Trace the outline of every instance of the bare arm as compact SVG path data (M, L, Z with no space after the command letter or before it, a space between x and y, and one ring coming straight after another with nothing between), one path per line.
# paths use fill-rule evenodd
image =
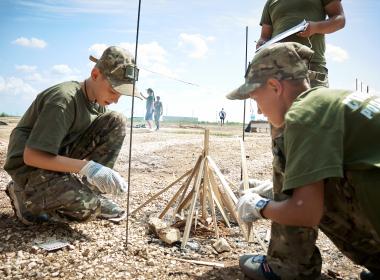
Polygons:
M324 194L324 185L323 180L315 183L304 186L294 190L292 197L284 201L278 202L272 201L263 209L262 214L267 218L275 222L286 225L312 227L318 225L323 214Z
M309 21L309 25L305 31L298 33L299 36L304 37L309 37L315 34L329 34L341 29L345 26L345 17L343 8L341 4L340 0L337 0L330 3L324 7L325 11L328 16L327 20L315 22Z
M272 37L272 33L273 29L271 25L265 24L262 25L261 33L260 37L256 45L256 49L258 48L265 43Z
M53 171L64 172L78 173L87 162L86 160L81 160L57 155L53 155L49 153L34 149L33 148L25 147L23 156L25 164L31 166L36 167L42 169Z

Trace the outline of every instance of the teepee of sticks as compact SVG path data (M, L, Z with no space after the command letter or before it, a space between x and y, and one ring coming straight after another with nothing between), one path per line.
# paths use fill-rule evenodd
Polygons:
M216 215L216 207L220 213L226 225L230 228L230 222L227 213L237 222L246 241L253 242L253 233L263 247L262 241L257 235L252 226L241 221L238 216L235 208L238 199L231 189L227 181L214 161L209 154L209 130L205 128L203 151L196 162L194 167L186 172L167 187L157 193L133 211L132 215L144 207L162 194L182 181L184 181L175 193L159 216L161 220L168 212L170 208L173 208L171 222L173 223L177 214L187 212L186 222L182 240L181 248L185 248L190 235L190 231L194 217L196 222L199 208L200 208L202 217L205 221L211 213L216 238L219 238L219 232ZM241 140L243 181L244 189L248 189L248 175L246 165L246 159L243 141ZM221 184L217 183L216 177L218 178Z

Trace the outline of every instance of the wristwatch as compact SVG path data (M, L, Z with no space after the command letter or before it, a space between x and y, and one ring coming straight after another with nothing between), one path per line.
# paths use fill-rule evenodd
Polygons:
M255 207L255 208L261 217L262 218L266 218L264 217L263 217L261 211L266 207L270 200L271 199L264 198L262 198L256 202Z

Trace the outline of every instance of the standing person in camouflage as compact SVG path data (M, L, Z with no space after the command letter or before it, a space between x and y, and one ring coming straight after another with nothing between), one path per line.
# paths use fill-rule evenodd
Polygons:
M308 78L308 64L313 54L311 49L300 44L291 42L274 44L259 51L254 57L245 77L245 83L226 97L230 99L254 99L260 109L274 127L284 127L284 140L281 150L286 160L283 185L281 191L281 201L268 199L251 190L238 200L237 209L239 217L245 222L253 222L261 218L272 219L272 230L278 229L274 225L284 225L293 230L295 236L299 235L298 243L291 243L278 232L272 233L268 256L256 255L245 255L240 258L240 265L244 273L252 279L320 279L321 268L312 270L300 270L301 261L293 262L287 258L305 257L311 241L304 237L306 230L320 228L346 256L356 263L367 268L371 272L362 272L361 279L380 279L380 190L378 186L380 179L380 153L377 147L380 134L380 97L363 95L346 90L335 90L322 87L311 88ZM289 255L282 259L276 259L272 254L272 242L283 245ZM317 254L320 260L319 250Z
M273 37L306 20L308 24L306 30L297 34L285 38L284 41L295 42L311 47L314 53L309 63L309 79L311 87L323 86L328 88L328 69L326 68L325 49L325 34L329 34L337 31L344 27L345 23L345 17L342 5L340 0L289 0L285 1L271 0L267 0L263 10L260 25L262 26L260 38L257 43L257 48ZM271 234L272 236L267 259L287 267L292 267L292 271L293 275L299 275L300 278L307 277L312 277L312 275L319 275L322 263L320 253L315 244L318 234L316 229L309 228L291 227L273 222ZM279 201L286 198L281 192L283 185L283 177L285 165L285 157L282 149L284 140L283 135L283 127L277 127L271 126L272 145L273 155L273 191L275 200ZM278 241L280 240L286 240L286 242ZM277 238L273 238L275 234Z
M132 95L133 81L137 79L137 69L130 54L121 48L112 46L106 49L100 59L89 56L96 64L92 70L90 77L82 82L65 82L47 89L39 94L11 133L6 161L4 168L12 178L6 190L18 219L26 225L46 221L60 222L75 221L85 221L96 217L105 218L122 218L125 214L125 210L101 194L122 194L129 187L120 174L112 169L119 153L126 133L126 121L122 115L108 110L105 106L118 102L120 95Z

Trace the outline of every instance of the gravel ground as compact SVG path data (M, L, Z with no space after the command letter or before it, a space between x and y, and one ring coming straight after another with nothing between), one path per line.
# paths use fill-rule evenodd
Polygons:
M128 246L126 246L126 223L115 224L104 220L97 220L83 224L60 224L24 226L16 220L4 190L9 177L0 167L0 279L244 279L238 267L238 256L248 252L263 253L263 249L257 241L247 244L242 237L236 224L232 224L232 228L227 228L221 225L221 236L226 238L233 251L219 254L211 247L215 240L213 231L203 230L191 230L189 245L185 250L180 250L180 244L166 245L147 230L147 220L149 216L160 214L177 189L175 186L141 210L133 217L129 218ZM193 167L202 150L203 142L203 131L191 128L164 128L158 132L148 132L144 129L135 129L133 137L130 204L131 211ZM222 129L215 127L211 128L210 145L210 154L226 178L233 183L233 190L237 192L236 186L240 178L240 144L236 137L241 133L240 129L231 129L227 126ZM270 138L268 132L246 134L245 143L247 155L249 176L261 179L271 179L271 165ZM323 257L323 279L356 279L361 267L355 265L341 254L329 240L321 233L317 242ZM128 172L128 150L129 140L127 138L115 167L126 179ZM70 245L58 250L49 252L39 248L37 244L53 240L68 241ZM0 166L3 166L7 147L5 134L10 132L9 127L0 131ZM270 227L270 222L265 220L255 223L255 230L263 241ZM177 260L176 258L206 261L225 264L224 268L193 264ZM127 197L113 197L120 205L127 206Z

